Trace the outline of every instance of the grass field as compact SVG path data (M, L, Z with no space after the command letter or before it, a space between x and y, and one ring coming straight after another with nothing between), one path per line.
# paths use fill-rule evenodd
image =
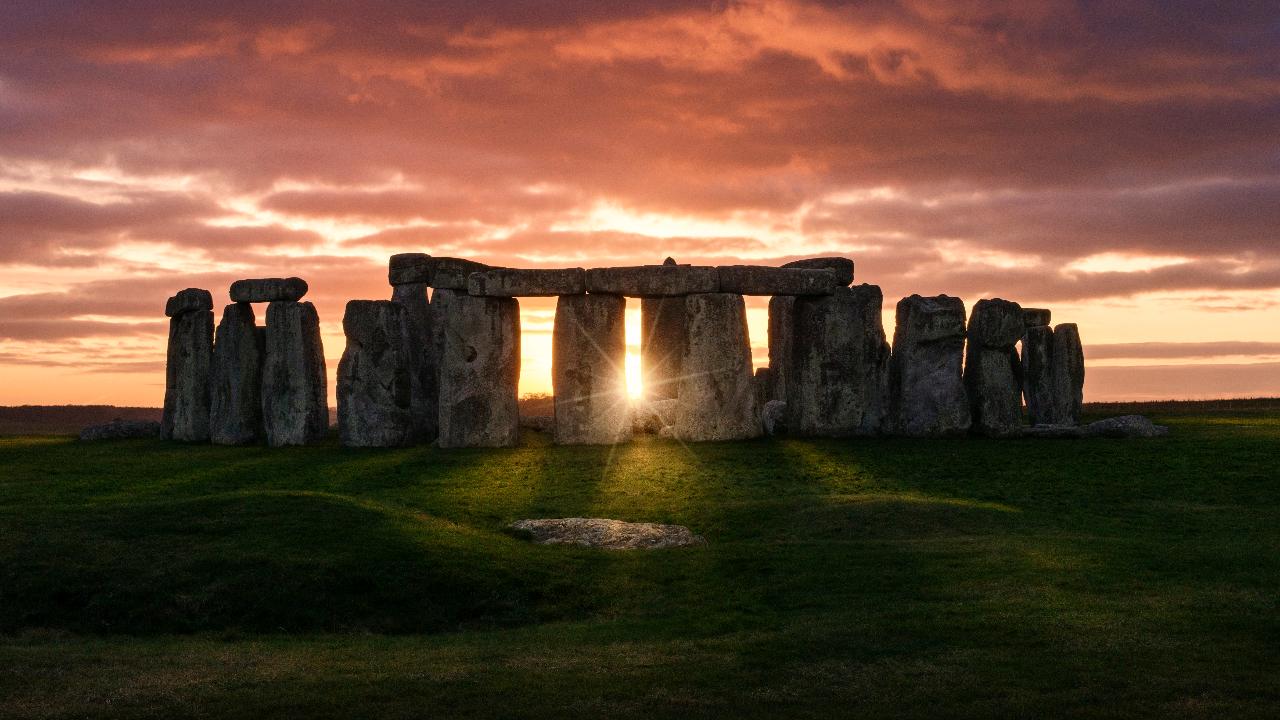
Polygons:
M1280 409L1179 413L1171 407L1154 417L1174 429L1168 438L1132 441L771 441L690 446L650 439L619 448L558 448L531 432L519 449L355 451L332 445L301 449L221 448L138 441L84 445L63 437L0 437L0 717L807 717L1277 717L1280 705ZM579 515L686 524L709 540L705 547L633 553L532 546L503 532L517 518Z

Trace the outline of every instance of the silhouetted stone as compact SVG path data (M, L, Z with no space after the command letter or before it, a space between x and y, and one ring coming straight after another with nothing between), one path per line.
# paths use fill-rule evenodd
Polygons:
M167 317L173 318L188 312L197 312L212 311L213 307L212 294L207 290L195 288L189 288L178 292L167 300L165 312Z
M430 268L430 287L463 291L467 291L469 286L469 278L473 273L484 272L494 269L487 265L465 259L446 257L431 257L427 264Z
M782 268L815 269L823 269L830 270L835 274L837 284L844 286L850 286L854 279L854 261L848 258L836 256L822 257L802 259L784 264Z
M773 296L778 295L829 295L837 286L836 273L825 269L805 269L744 265L718 266L719 292L726 293Z
M343 445L358 447L391 447L409 444L414 437L409 350L406 335L408 323L404 306L392 301L352 300L347 303L343 321L346 345L338 367L337 384L338 424L340 440Z
M1082 407L1085 372L1083 350L1077 326L1073 323L1065 323L1055 326L1053 334L1053 352L1052 369L1053 403L1051 415L1053 424L1079 424Z
M1030 328L1030 327L1047 326L1051 324L1051 312L1049 309L1035 308L1022 308L1023 318L1025 327Z
M839 437L880 434L883 430L889 407L889 373L890 351L881 322L882 294L880 288L873 285L860 285L852 288L839 288L830 296L797 298L794 308L794 337L791 368L787 392L787 431L794 436Z
M641 298L641 357L642 387L645 397L652 400L676 398L685 341L685 303L683 297L668 298Z
M1021 356L1023 391L1029 421L1031 425L1047 425L1054 422L1053 409L1053 387L1052 370L1053 348L1053 329L1047 326L1033 326L1027 328L1022 339L1022 352Z
M445 310L434 319L441 321L442 352L440 356L440 412L438 445L443 448L515 446L518 439L519 415L517 397L520 360L519 304L515 299L478 297L454 293L446 295Z
M167 350L166 387L161 432L162 438L191 442L204 442L209 440L209 419L210 413L209 384L212 355L214 321L212 310L184 310L171 318ZM211 294L206 291L184 291L189 299L198 295L211 301Z
M262 393L264 432L269 446L304 445L322 440L328 430L327 379L318 316L312 302L275 301L268 305L265 338Z
M244 303L235 303L226 306L216 331L211 382L210 439L214 444L237 445L254 443L263 438L261 393L263 358L265 337L255 325L255 315L251 305Z
M585 271L581 268L551 269L520 269L500 268L471 274L468 283L468 291L470 295L501 297L578 295L585 293Z
M965 332L965 315L963 302L958 298L946 296L926 297L913 295L898 302L890 374L891 404L890 423L894 433L914 437L927 437L963 434L969 429L971 422L970 410L962 377L962 369Z
M964 378L971 409L973 428L982 434L999 437L1018 434L1022 425L1021 369L1016 347L1025 330L1023 310L1017 303L1000 299L983 299L974 304L969 323Z
M298 301L308 292L308 284L299 277L284 278L243 279L231 283L229 294L233 303L269 302L280 301Z
M751 355L744 302L741 295L724 293L692 294L686 298L686 348L683 358L674 433L677 438L688 441L730 440L760 436L762 429L755 397Z
M138 420L126 420L117 418L107 423L87 427L81 430L78 439L84 442L129 439L148 439L161 437L161 423L156 421Z
M663 297L685 295L693 293L715 293L720 286L716 267L680 265L646 265L629 267L595 268L586 270L586 286L588 292L639 297Z
M436 438L438 430L438 395L437 340L435 332L435 317L440 301L428 302L427 285L419 283L397 285L393 287L392 300L404 307L405 337L411 385L411 410L413 418L414 440L421 442L430 442Z
M388 266L388 282L393 286L404 284L413 285L431 285L431 275L433 267L431 263L431 256L424 253L399 253L391 256Z
M624 324L625 298L613 295L564 295L558 299L553 333L552 372L555 407L554 441L559 444L612 444L630 438L631 421L625 381L625 363L626 345Z
M775 296L769 301L768 316L768 341L769 363L773 393L771 399L786 400L792 359L795 296Z

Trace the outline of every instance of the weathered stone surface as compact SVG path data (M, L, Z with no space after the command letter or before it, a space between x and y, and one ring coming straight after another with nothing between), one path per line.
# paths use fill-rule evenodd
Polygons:
M469 286L469 278L473 273L489 271L493 268L485 264L459 258L443 257L433 257L427 262L430 269L430 287L455 290L467 291Z
M276 301L268 304L266 325L262 391L264 433L268 444L274 447L309 444L323 439L328 429L327 376L317 313L311 302Z
M282 278L243 279L232 282L229 293L233 303L243 303L285 301L298 301L308 292L308 284L300 278L296 277Z
M444 448L514 446L518 440L519 414L517 398L520 357L519 305L516 299L480 297L437 291L436 297L444 296L444 311L436 316L441 325L442 349L439 368L439 446Z
M428 286L422 283L403 283L393 287L392 300L404 307L405 337L411 385L411 411L413 419L414 439L419 442L430 442L436 438L438 430L438 407L437 346L435 328L438 302L430 302L428 298Z
M1023 318L1026 328L1051 325L1051 312L1049 309L1037 308L1023 308Z
M962 377L962 367L965 332L965 315L963 302L958 298L946 296L926 297L911 295L897 304L895 332L891 360L890 384L891 400L890 425L895 433L912 437L946 436L966 433L971 424L970 410Z
M715 267L682 265L646 265L629 267L595 268L586 270L586 286L588 292L639 297L664 297L686 295L693 293L713 293L718 291L719 285L718 273Z
M554 428L554 415L521 415L518 426L522 429L528 429L533 431L551 433Z
M263 438L261 388L265 337L255 325L255 315L251 305L244 303L234 303L226 306L216 331L210 387L210 439L214 444L236 445L253 443Z
M806 269L745 265L717 266L720 292L747 295L796 295L800 296L815 295L828 295L838 286L836 275L833 271L824 269Z
M835 275L837 284L847 286L851 285L854 279L854 261L848 258L836 256L822 257L802 259L784 264L780 267L787 268L812 269L824 269L832 271Z
M765 404L773 399L774 391L774 377L772 369L768 367L763 367L755 369L754 383L754 387L757 405L763 410Z
M666 298L641 298L641 359L642 387L645 397L652 400L676 398L685 341L685 303L682 297Z
M883 298L879 287L865 284L850 288L839 288L830 296L797 298L794 309L794 341L786 404L788 432L793 435L819 437L839 437L880 434L883 430L889 407L889 372L890 352L881 321Z
M1052 369L1053 347L1053 331L1051 327L1038 325L1026 328L1022 341L1022 352L1021 356L1023 391L1028 418L1031 425L1047 425L1053 423L1053 388Z
M1084 437L1097 437L1123 439L1128 438L1148 438L1165 436L1170 432L1168 427L1154 424L1146 417L1139 415L1125 415L1097 421L1084 426L1082 430Z
M1023 437L1043 439L1076 439L1084 436L1084 429L1077 425L1062 425L1042 424L1022 428L1020 433Z
M161 432L162 438L191 442L204 442L209 440L209 382L212 354L214 324L212 310L187 310L171 318L167 350L166 387ZM211 297L207 291L201 291L207 296Z
M1056 326L1053 333L1053 357L1051 370L1053 393L1053 404L1051 414L1053 424L1078 424L1082 410L1083 390L1085 372L1083 350L1077 326L1073 323L1064 323Z
M997 437L1019 434L1023 424L1022 411L1021 364L1015 347L1025 331L1023 312L1018 303L996 298L979 300L974 306L969 320L964 379L971 410L973 428L981 434Z
M768 318L768 339L769 367L771 372L773 393L771 399L786 401L789 381L793 347L794 309L796 300L795 296L775 296L769 301Z
M517 521L511 525L511 529L527 536L536 544L565 544L614 550L671 548L705 544L705 539L692 533L686 526L646 523L635 523L603 518L558 518L554 519L530 519Z
M633 404L631 412L633 433L642 434L658 434L662 428L670 426L674 419L678 402L674 397L669 399L647 400L639 402Z
M117 418L107 423L87 427L81 430L79 437L79 441L100 441L111 440L156 438L161 436L161 423L156 421L138 420L126 420Z
M762 426L765 436L775 436L784 434L788 431L787 418L788 411L786 401L770 400L764 404L761 412Z
M685 441L703 441L741 439L759 436L762 431L755 395L750 346L744 303L741 295L722 293L692 294L686 298L686 347L682 362L683 370L679 386L677 413L673 424L675 436Z
M468 281L468 291L470 295L501 297L578 295L585 293L585 271L581 268L549 269L522 269L500 268L471 274Z
M388 267L388 282L393 286L404 284L430 285L432 268L430 255L423 253L401 253L390 256Z
M625 380L625 363L626 345L624 324L625 298L613 295L563 295L558 299L553 334L552 375L555 403L554 441L559 444L612 444L629 439L631 432L631 420Z
M188 312L199 312L212 311L213 307L212 294L207 290L195 288L189 288L178 292L167 300L165 312L166 316L172 318Z
M352 300L347 303L343 321L346 346L338 366L337 385L338 423L340 440L343 445L355 447L391 447L409 444L414 438L411 373L407 337L408 323L403 305L392 301Z

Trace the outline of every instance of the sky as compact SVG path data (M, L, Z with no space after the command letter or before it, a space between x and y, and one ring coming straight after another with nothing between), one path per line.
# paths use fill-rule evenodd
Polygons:
M1009 298L1079 325L1087 360L1086 401L1280 395L1280 10L1266 2L793 2L618 2L574 0L537 2L174 3L35 1L5 3L0 30L0 404L162 404L166 297L187 286L212 289L218 316L233 279L300 275L319 311L331 376L344 347L340 319L347 299L389 298L385 261L394 252L424 252L521 267L585 267L662 262L775 264L806 256L840 254L855 259L857 280L882 286L888 335L897 299L913 293ZM522 300L522 393L549 391L552 300ZM756 364L767 364L765 302L748 301ZM630 370L638 347L638 302L629 303Z

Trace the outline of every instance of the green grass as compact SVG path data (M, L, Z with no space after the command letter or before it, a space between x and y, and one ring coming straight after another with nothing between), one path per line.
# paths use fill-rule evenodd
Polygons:
M617 448L560 448L531 433L517 450L492 451L215 448L143 441L81 445L67 438L0 438L0 717L721 717L1276 717L1280 704L1280 410L1155 417L1174 428L1169 438L1137 441L829 441L774 440L688 446L652 439ZM709 540L704 547L632 553L532 546L503 531L516 518L577 515L686 524Z

